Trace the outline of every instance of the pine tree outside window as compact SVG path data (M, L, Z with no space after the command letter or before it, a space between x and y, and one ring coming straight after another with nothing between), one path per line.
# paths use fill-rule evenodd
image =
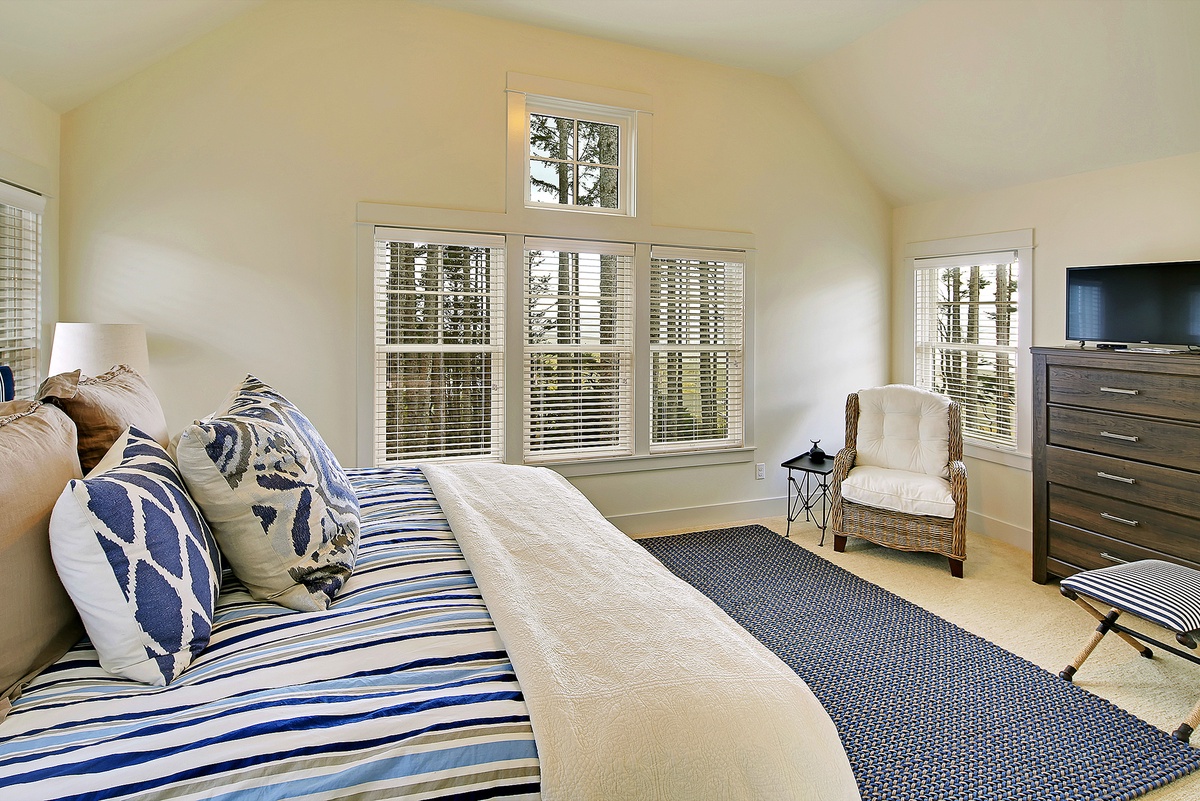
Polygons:
M39 195L0 181L0 362L13 368L16 398L31 398L38 385L40 310L40 289L42 265L42 217L45 207L45 199Z
M915 260L915 384L950 396L961 404L964 436L999 448L1017 448L1017 385L1019 300L1018 291L1019 263L1014 251L957 257Z

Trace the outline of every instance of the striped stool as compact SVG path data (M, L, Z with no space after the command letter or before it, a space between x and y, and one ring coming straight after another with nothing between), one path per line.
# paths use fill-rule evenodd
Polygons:
M1200 571L1159 560L1142 560L1079 573L1061 581L1060 592L1101 622L1087 644L1059 676L1069 682L1107 632L1112 631L1146 658L1152 658L1153 652L1138 640L1151 643L1200 665L1199 657L1115 623L1121 612L1127 612L1174 632L1178 643L1192 650L1197 649L1197 637L1200 633ZM1200 723L1200 701L1172 736L1186 743ZM1079 595L1085 595L1112 608L1106 616Z

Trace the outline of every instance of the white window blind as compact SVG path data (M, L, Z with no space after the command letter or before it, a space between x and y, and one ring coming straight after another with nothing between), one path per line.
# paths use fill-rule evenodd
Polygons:
M445 460L459 458L499 460L503 454L504 236L377 228L375 234L375 464L417 460Z
M1014 251L930 259L916 259L915 286L915 380L918 385L950 396L961 404L964 436L1007 448L1016 448L1018 333L1018 262Z
M632 363L632 331L631 314L633 246L619 244L525 238L524 456L527 462L632 455L631 367Z
M652 398L651 423L651 452L665 452L706 447L739 447L743 440L743 285L744 257L739 253L656 247L651 252L650 293L650 330Z
M40 195L0 182L0 364L8 364L14 371L16 398L31 398L38 384L42 212L45 207L45 199Z

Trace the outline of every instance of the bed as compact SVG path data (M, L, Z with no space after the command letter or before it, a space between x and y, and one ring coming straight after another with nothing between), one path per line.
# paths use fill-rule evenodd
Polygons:
M604 521L577 491L550 470L488 464L346 470L361 514L357 561L328 609L306 613L254 598L235 574L225 569L207 645L178 677L161 687L135 682L106 672L87 637L25 683L0 726L0 798L274 799L278 798L855 799L859 796L834 726L801 680L718 609Z

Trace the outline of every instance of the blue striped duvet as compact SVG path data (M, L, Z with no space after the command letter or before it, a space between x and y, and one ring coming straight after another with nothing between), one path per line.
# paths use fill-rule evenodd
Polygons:
M419 469L348 470L362 507L362 539L355 573L328 612L302 613L255 601L227 573L210 645L181 677L165 688L145 686L106 675L86 641L33 681L0 726L0 799L19 801L58 798L219 799L538 798L539 768L528 712L505 651L443 515Z

